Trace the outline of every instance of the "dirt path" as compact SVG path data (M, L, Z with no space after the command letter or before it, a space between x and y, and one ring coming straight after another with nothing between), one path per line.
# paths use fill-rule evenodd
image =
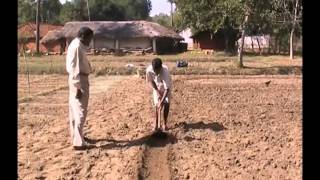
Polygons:
M173 144L177 141L175 137L168 133L154 133L149 137L144 146L144 150L142 156L142 164L140 168L139 169L139 179L158 180L170 180L171 178L171 172L170 161L169 157L171 144Z

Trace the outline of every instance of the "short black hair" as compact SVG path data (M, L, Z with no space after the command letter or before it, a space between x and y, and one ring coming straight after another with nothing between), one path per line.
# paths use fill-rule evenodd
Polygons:
M87 37L91 35L93 35L93 30L88 27L84 26L86 27L81 27L79 31L78 32L77 37Z
M160 58L155 58L152 60L152 64L153 70L160 69L162 68L162 62Z

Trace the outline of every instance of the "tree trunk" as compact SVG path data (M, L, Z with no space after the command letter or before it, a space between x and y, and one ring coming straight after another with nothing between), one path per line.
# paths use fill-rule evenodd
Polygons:
M243 68L243 50L244 42L246 26L248 20L248 16L250 15L246 14L244 22L242 26L242 30L241 37L240 47L238 51L238 67Z
M231 52L230 49L229 41L229 37L227 34L225 37L225 53L230 53Z
M39 9L40 11L40 0L37 0L37 4L36 19L36 52L39 53L39 46L40 34L39 29L40 31L40 23L39 25L40 14Z
M90 22L90 16L89 5L88 0L87 0L87 5L88 15L88 19Z
M250 37L251 41L252 53L256 52L254 50L254 43L252 37L253 36Z
M278 35L275 35L275 38L273 42L273 54L277 54L277 50L278 40Z
M293 50L293 40L294 32L294 28L292 28L290 35L290 59L293 60L294 59Z
M259 54L262 55L262 52L259 40L259 37L256 37L257 42L259 50Z
M171 5L171 27L173 27L173 3L171 2L170 1Z
M278 37L277 45L277 49L279 56L281 53L281 37Z
M290 36L290 59L294 60L292 59L294 59L293 50L293 41L295 28L296 22L297 12L299 0L296 0L295 8L294 10L294 14L293 23Z

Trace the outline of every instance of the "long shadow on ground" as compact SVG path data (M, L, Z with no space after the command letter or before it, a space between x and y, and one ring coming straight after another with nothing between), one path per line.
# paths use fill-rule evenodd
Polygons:
M167 145L168 144L173 144L177 142L177 138L169 133L163 132L155 132L157 133L150 134L134 140L124 140L104 139L87 139L87 141L93 144L95 144L99 142L103 142L104 145L99 146L99 148L107 149L118 148L128 147L139 146L145 144L151 147L163 147Z
M181 122L177 124L175 124L173 129L179 128L183 128L185 131L189 131L191 129L209 129L216 132L221 131L227 129L221 124L216 122L208 123L204 123L203 121L199 121L201 122L191 123Z
M127 147L140 146L144 144L150 147L164 147L168 144L173 144L177 143L178 139L173 135L169 133L165 132L154 132L156 133L149 134L140 138L132 140L119 140L103 138L104 139L90 139L86 138L87 141L93 144L95 144L101 141L103 145L98 146L98 148L106 149L119 148ZM223 125L216 122L210 123L205 123L201 121L200 122L194 123L189 123L183 122L173 125L175 126L171 129L177 129L177 128L181 129L185 131L188 131L192 129L209 129L216 132L221 131L226 129Z

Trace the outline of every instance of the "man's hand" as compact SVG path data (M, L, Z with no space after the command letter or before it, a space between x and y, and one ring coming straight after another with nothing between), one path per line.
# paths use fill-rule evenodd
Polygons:
M80 89L77 89L76 97L77 99L81 99L81 98L83 94Z
M163 105L163 103L160 98L157 104L157 108L160 109L162 109Z
M156 90L159 98L161 99L163 97L164 93L164 92L159 90L158 88L157 90Z

